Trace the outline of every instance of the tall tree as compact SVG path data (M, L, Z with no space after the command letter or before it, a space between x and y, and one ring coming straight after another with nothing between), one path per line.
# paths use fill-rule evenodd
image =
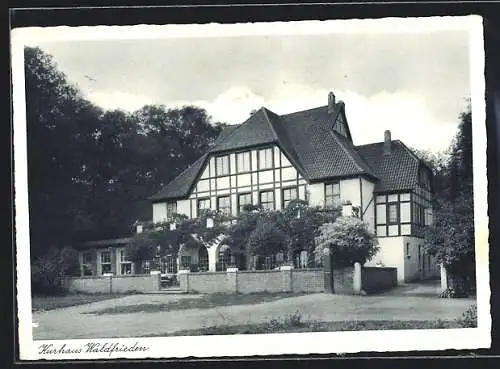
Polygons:
M75 231L85 230L94 226L91 217L85 213L83 205L90 190L85 182L78 180L85 169L85 152L82 148L90 144L97 127L97 118L102 111L84 99L75 87L70 84L65 75L57 70L56 65L51 57L38 48L25 48L25 71L27 116L28 188L30 207L30 225L32 250L36 255L38 250L46 250L50 244L62 244L70 242Z
M426 229L426 248L429 253L436 256L439 262L443 263L451 275L454 284L452 293L467 294L469 290L474 288L475 278L475 267L473 189L472 136L472 118L470 104L459 117L460 121L456 136L449 150L450 156L445 166L438 171L436 176L442 185L435 193L434 207L435 211L434 224Z
M208 150L224 124L213 123L205 110L192 106L169 110L163 105L148 105L131 114L119 110L104 111L88 101L57 67L52 57L38 48L25 48L25 66L27 101L28 161L31 243L34 256L48 250L50 245L60 246L88 239L119 237L129 235L133 221L150 217L151 206L147 199Z

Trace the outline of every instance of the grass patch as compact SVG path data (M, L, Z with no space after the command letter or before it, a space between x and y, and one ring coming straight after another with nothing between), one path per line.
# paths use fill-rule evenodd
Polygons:
M112 299L125 296L127 294L84 294L77 293L73 294L62 295L52 296L32 296L32 312L51 310L68 307L75 306L106 300Z
M438 321L370 321L346 321L324 322L302 322L296 325L276 325L271 323L228 326L218 326L192 330L185 330L172 333L149 335L151 337L172 336L222 335L245 334L293 333L320 332L351 331L382 330L417 329L440 329L461 328L462 326L454 320Z
M473 306L457 319L447 320L418 321L412 320L407 321L395 320L337 321L326 322L316 321L304 321L299 311L277 319L271 319L268 323L257 324L235 325L233 326L227 325L207 327L193 330L183 330L172 333L162 334L154 334L153 337L166 336L183 336L216 335L253 334L289 333L324 332L349 331L386 330L427 329L448 329L477 327L477 317L474 317L476 307Z
M241 294L231 294L218 293L212 294L202 295L198 297L185 297L162 304L144 304L121 306L117 306L86 313L99 315L110 314L122 314L142 312L150 313L189 309L208 309L223 306L246 305L257 304L303 295L305 293L263 293Z

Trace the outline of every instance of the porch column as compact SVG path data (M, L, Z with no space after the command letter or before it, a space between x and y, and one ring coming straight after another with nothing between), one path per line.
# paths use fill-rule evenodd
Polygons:
M208 256L208 267L210 272L214 272L216 271L217 255L217 248L216 246L212 246L212 247L207 248Z

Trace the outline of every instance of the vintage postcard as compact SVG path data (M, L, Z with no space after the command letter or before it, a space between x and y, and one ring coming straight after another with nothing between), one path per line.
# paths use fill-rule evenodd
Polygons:
M22 28L12 29L13 100L17 273L20 360L148 358L228 357L489 348L490 332L484 58L481 16L312 21L261 23Z

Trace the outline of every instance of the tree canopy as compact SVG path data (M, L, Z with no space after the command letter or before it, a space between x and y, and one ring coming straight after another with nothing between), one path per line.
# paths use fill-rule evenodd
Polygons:
M30 230L32 255L43 255L51 245L58 247L86 240L120 237L129 235L136 220L146 220L151 218L151 206L147 199L208 150L224 124L212 120L205 110L194 106L171 108L161 105L147 105L131 113L119 110L106 111L89 101L57 66L52 57L38 48L25 47L25 62L28 159L28 189L30 209Z
M461 280L473 288L475 277L475 253L474 230L472 139L472 115L470 102L459 116L459 123L456 135L445 155L439 160L429 161L434 172L433 195L434 220L432 226L426 227L425 234L427 252L437 257L438 262L443 263L455 279Z

